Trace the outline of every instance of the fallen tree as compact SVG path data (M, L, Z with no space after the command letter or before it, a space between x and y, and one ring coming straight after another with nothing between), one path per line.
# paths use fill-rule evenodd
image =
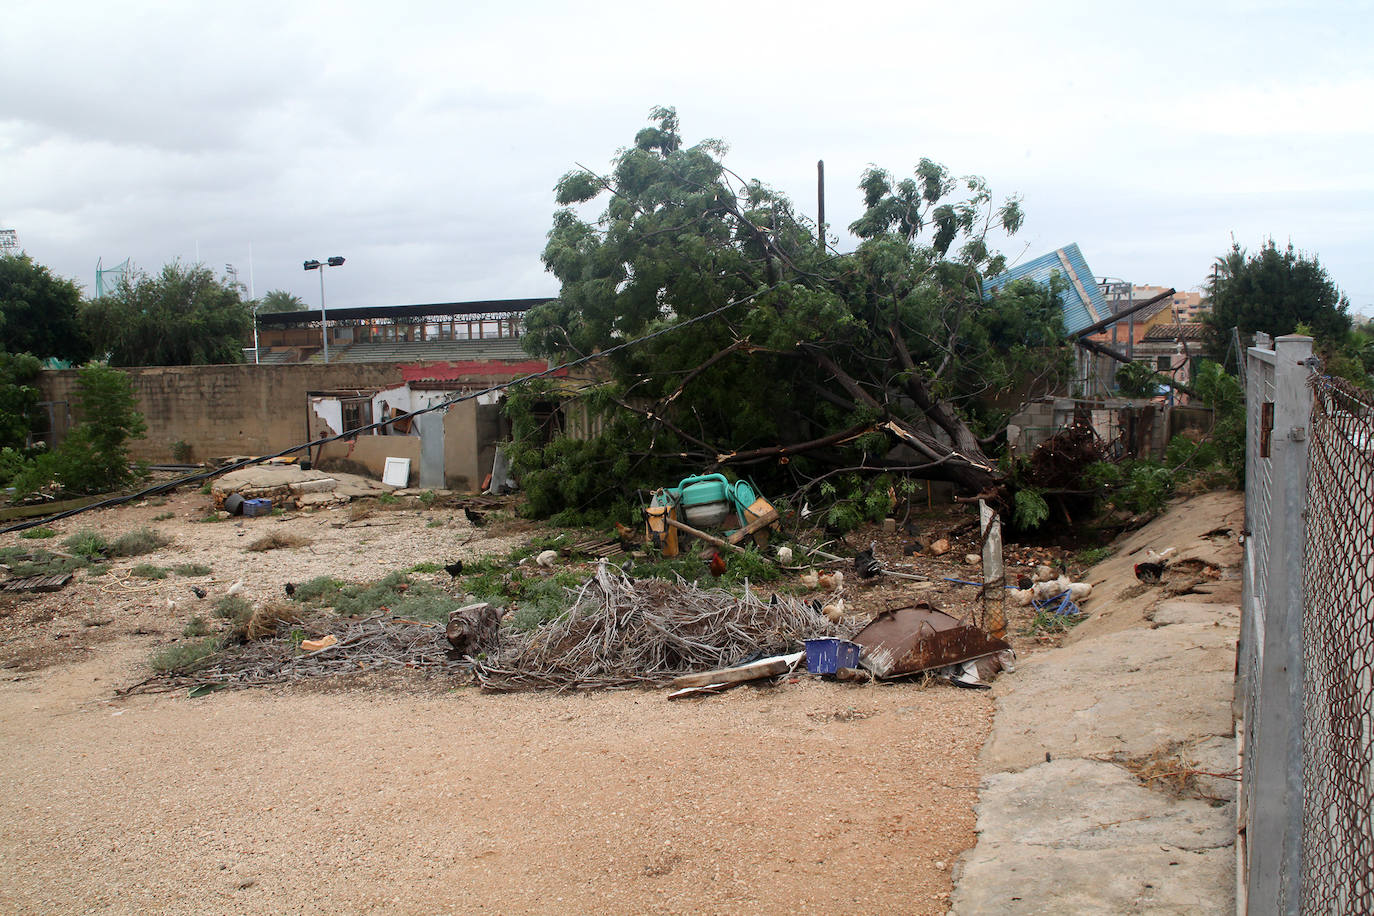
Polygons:
M996 202L984 181L923 159L908 179L871 167L859 182L866 210L849 229L862 240L854 251L840 254L786 198L757 180L743 180L723 165L724 144L709 140L684 148L674 111L660 108L605 173L579 166L557 183L558 210L542 259L563 286L558 300L531 310L526 319L526 348L553 358L591 353L740 301L711 319L608 356L586 402L609 419L602 433L618 445L568 447L552 457L530 436L516 446L516 469L567 491L545 511L587 502L594 488L569 461L601 460L622 488L641 475L736 466L777 488L795 486L835 468L919 467L922 478L950 481L967 494L995 491L1003 478L987 449L1003 432L1006 413L989 405L1058 380L1071 366L1056 289L1023 281L985 298L981 278L1002 271L1005 262L986 243L991 230L1014 234L1023 219L1017 199ZM517 431L532 432L535 395L512 399ZM597 200L605 207L594 219L584 215Z

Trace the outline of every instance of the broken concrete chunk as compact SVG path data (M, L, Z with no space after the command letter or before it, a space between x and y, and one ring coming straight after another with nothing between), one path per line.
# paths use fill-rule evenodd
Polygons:
M951 548L949 541L945 538L941 538L930 544L930 553L935 556L940 556L949 552Z

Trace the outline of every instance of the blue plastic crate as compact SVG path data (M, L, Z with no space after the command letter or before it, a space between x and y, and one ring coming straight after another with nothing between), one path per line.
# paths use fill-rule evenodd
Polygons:
M268 515L272 510L272 500L267 498L245 499L242 505L242 515L250 517Z
M808 672L816 674L835 674L839 668L854 668L858 666L860 646L848 640L833 638L805 640L806 659Z

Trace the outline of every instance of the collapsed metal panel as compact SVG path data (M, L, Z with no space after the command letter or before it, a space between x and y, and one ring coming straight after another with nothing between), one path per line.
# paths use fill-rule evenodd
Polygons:
M991 637L978 627L965 623L927 602L921 602L916 605L881 612L851 639L861 646L861 665L880 678L918 673L990 655L1011 648L1004 640Z

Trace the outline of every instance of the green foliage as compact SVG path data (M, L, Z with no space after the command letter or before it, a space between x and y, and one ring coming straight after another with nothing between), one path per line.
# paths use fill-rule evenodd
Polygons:
M209 575L212 572L211 567L201 564L186 563L174 566L173 569L178 575L185 577L197 577Z
M631 516L625 496L637 488L662 487L712 464L721 453L805 441L894 416L913 425L929 412L959 443L961 455L980 453L967 422L993 425L1001 418L978 400L1019 388L1027 375L1048 376L1068 366L1056 291L1032 284L1013 284L984 299L981 280L1004 265L987 247L984 234L993 224L1014 232L1022 221L1017 201L995 202L982 178L955 175L925 159L909 180L873 168L862 177L865 211L852 228L863 240L855 252L838 255L817 243L814 226L786 198L760 181L741 179L724 166L722 142L684 143L675 111L660 107L603 176L580 168L565 175L554 189L559 205L542 259L561 284L560 297L527 313L524 346L541 356L591 353L739 303L713 319L606 356L604 382L585 391L563 414L586 414L599 431L590 441L559 441L559 405L569 397L544 385L509 398L517 448L513 460L531 515L565 523ZM765 493L794 488L798 475L859 463L892 445L885 434L853 439L825 453L749 466ZM956 459L936 470L966 486L990 483L993 476ZM843 526L870 515L869 507L850 504L837 509L833 521ZM604 206L597 218L583 217L593 201Z
M221 639L212 636L185 642L174 643L156 652L150 660L150 666L154 672L164 675L191 673L222 647Z
M38 359L27 353L9 353L0 345L0 446L6 452L0 460L0 484L12 479L26 466L27 456L18 451L27 447L29 435L36 430L39 419L37 408L39 394L36 384L42 365Z
M84 326L78 316L82 291L74 281L54 276L46 266L39 264L26 254L0 256L0 340L4 341L4 348L32 354L40 359L55 358L75 363L88 359L91 352Z
M110 546L106 539L98 532L91 529L82 529L62 541L63 547L73 554L90 558L102 557L108 554Z
M160 513L154 516L152 520L155 522L166 521L175 518L175 513L169 511L169 512Z
M1315 256L1308 257L1289 244L1285 250L1279 250L1273 239L1269 239L1255 255L1248 255L1245 249L1233 242L1231 250L1217 259L1215 276L1208 283L1208 301L1212 309L1204 318L1207 328L1207 350L1219 361L1227 351L1230 328L1237 327L1245 335L1261 330L1273 336L1293 333L1301 323L1320 341L1341 340L1350 329L1349 302L1336 286Z
M391 492L383 492L377 498L377 503L386 506L393 506L400 503L402 499Z
M192 455L192 449L191 445L183 440L177 440L171 444L170 451L174 460L178 463L184 464L189 463Z
M184 637L191 638L203 637L209 634L210 628L206 620L202 616L196 615L191 617L183 629L182 634Z
M130 574L136 577L160 580L168 577L171 573L170 569L152 564L144 563L133 566Z
M284 290L270 290L258 302L258 310L264 314L269 314L305 310L311 307L299 297Z
M1049 517L1049 507L1040 490L1033 488L1023 488L1016 491L1014 499L1014 511L1013 518L1015 526L1025 532L1037 528Z
M251 602L241 596L235 595L227 595L218 599L213 606L212 612L215 617L229 620L238 625L244 623L251 617L253 610Z
M58 532L52 528L44 527L37 527L21 532L19 536L25 539L42 539L51 538L57 536Z
M108 545L108 555L119 557L131 557L150 553L165 546L171 542L170 538L155 530L145 527L141 527L121 535Z
M38 454L12 482L20 493L33 492L55 481L66 491L77 494L106 492L128 484L141 475L129 466L128 441L144 436L147 425L137 410L131 384L125 374L102 364L92 363L82 368L78 375L75 402L82 421L75 425L55 452Z
M416 494L416 498L426 507L430 507L436 500L439 496L432 490L426 490Z
M1074 556L1074 564L1085 569L1094 566L1110 557L1114 551L1110 545L1081 549Z
M436 562L431 562L427 561L413 565L409 571L415 573L430 574L437 573L443 570L443 565Z
M326 604L336 595L343 584L341 581L328 576L319 576L297 585L293 597L297 602L311 602L318 601Z
M195 365L243 362L242 344L252 333L251 309L241 298L239 287L231 281L218 281L204 265L187 266L174 262L165 266L156 278L143 274L124 279L113 293L87 303L81 315L99 353L108 353L111 366Z
M202 495L212 495L213 491L212 483L208 480L203 483L199 490Z
M23 577L43 575L58 575L75 571L87 567L91 562L91 558L84 556L68 557L60 556L45 550L17 546L0 549L0 561L10 567L10 574L16 577Z
M1033 617L1022 630L1020 635L1029 637L1062 635L1087 619L1088 614L1064 615L1056 613L1052 610L1037 609Z
M1115 380L1118 391L1124 396L1134 398L1144 398L1153 397L1158 394L1161 383L1160 376L1150 367L1138 361L1122 364L1116 371Z

